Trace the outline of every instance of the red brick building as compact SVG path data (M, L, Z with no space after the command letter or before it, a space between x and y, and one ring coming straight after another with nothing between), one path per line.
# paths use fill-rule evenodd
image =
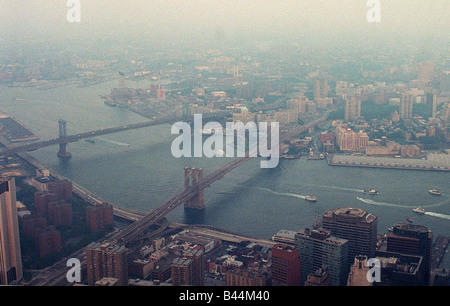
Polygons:
M299 250L295 247L287 245L282 244L278 244L272 247L272 284L276 286L301 286L301 267Z
M113 206L108 203L104 203L99 205L86 207L86 223L89 228L93 232L104 230L106 226L113 224Z
M72 205L62 200L58 201L54 202L48 203L48 223L57 226L71 226L72 224Z

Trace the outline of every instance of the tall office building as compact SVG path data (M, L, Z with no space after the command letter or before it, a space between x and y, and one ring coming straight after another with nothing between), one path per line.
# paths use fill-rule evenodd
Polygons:
M353 264L355 256L360 255L364 255L369 258L373 258L376 250L377 236L377 216L369 213L359 208L353 208L348 207L342 208L328 210L322 217L323 228L330 231L334 236L349 240L349 250L348 265L351 266Z
M16 281L20 281L23 276L20 244L19 235L18 220L16 204L16 195L15 182L14 178L1 177L0 180L0 285L8 285Z
M414 97L411 92L406 92L402 94L400 101L400 118L403 119L411 119L412 117L412 113Z
M128 282L127 259L127 249L123 246L117 245L115 246L108 243L104 244L94 242L86 247L86 257L87 267L88 285L94 285L96 281L98 281L105 277L114 278L118 279L118 285L125 286Z
M330 91L330 88L326 79L324 78L319 78L314 81L313 96L314 94L314 100L316 103L318 99L322 98L327 97Z
M296 247L286 245L282 244L278 244L272 247L272 284L276 286L301 286L301 267L299 251Z
M428 283L431 270L431 247L433 239L433 233L425 227L420 225L400 223L393 226L393 230L387 234L387 251L401 254L421 256L423 257L423 262L424 280L427 285Z
M295 236L295 241L300 254L300 256L302 263L302 283L305 283L309 274L313 273L324 266L324 265L328 267L328 271L331 277L331 284L334 286L345 286L347 280L348 266L348 241L344 239L332 236L330 232L322 229L312 230L307 228L302 232L298 232Z
M345 121L349 121L354 120L360 117L361 117L361 99L354 96L353 95L350 99L346 100L345 115Z
M434 119L437 109L437 96L436 94L428 93L426 95L426 113L428 117L433 117Z

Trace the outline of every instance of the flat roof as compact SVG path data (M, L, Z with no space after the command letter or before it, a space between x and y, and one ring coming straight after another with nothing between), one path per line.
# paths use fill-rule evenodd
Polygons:
M378 218L374 215L360 208L348 207L342 207L344 208L331 209L326 212L325 211L324 217L333 218L334 216L348 218L353 218L358 219L361 221L370 223Z

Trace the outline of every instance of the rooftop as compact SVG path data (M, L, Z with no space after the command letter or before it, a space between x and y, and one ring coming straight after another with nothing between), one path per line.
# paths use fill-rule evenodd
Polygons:
M343 208L333 209L327 211L323 216L323 217L328 218L351 218L358 219L361 221L369 223L374 221L378 218L376 216L367 212L360 208L346 207Z

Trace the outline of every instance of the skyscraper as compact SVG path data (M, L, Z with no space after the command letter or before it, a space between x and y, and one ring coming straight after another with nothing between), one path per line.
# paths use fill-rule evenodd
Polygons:
M318 99L325 97L329 94L330 90L330 88L326 79L324 78L319 78L314 81L314 85L313 92L314 96L314 100L316 103Z
M334 286L343 286L346 284L348 269L348 242L347 240L331 236L330 232L322 229L312 230L307 228L302 232L298 232L295 236L295 241L299 251L302 264L302 284L306 281L309 274L313 273L324 266L324 265L328 267L328 271L331 277L331 284Z
M431 265L431 247L433 239L433 233L425 227L420 225L401 223L394 225L392 231L388 233L387 240L387 251L401 254L412 255L418 255L423 257L424 277L425 283L428 283L430 275Z
M272 247L272 284L280 286L301 286L301 265L300 261L299 250L295 247L282 244L278 244Z
M8 285L15 281L20 281L23 276L20 244L19 235L18 220L16 204L16 195L15 182L14 178L1 177L0 180L0 285Z
M361 117L361 99L354 96L353 95L350 99L346 100L345 117L345 121L355 120L356 119L360 117Z
M428 93L426 95L426 113L428 117L434 117L436 113L437 109L437 96L436 94Z
M349 266L353 264L355 256L360 255L364 255L370 258L374 257L376 248L377 238L377 216L369 213L359 208L353 208L348 207L342 208L328 210L322 217L323 228L330 231L335 236L345 239L349 241L349 253L348 262Z
M413 101L414 97L411 92L406 92L402 94L400 101L400 118L403 119L411 119L412 117Z

